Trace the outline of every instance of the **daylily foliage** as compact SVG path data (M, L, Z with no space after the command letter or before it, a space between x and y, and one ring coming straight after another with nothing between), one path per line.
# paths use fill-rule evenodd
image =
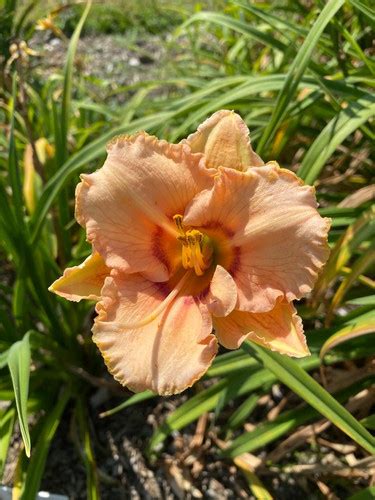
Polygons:
M328 258L327 235L331 221L319 215L313 187L305 186L293 172L281 168L274 162L264 163L252 149L247 126L236 113L224 110L216 113L198 127L197 131L179 144L169 144L145 133L115 138L108 146L108 157L102 168L89 175L82 175L76 193L76 218L86 231L94 253L80 265L69 269L49 289L70 300L97 299L93 339L102 353L109 370L120 383L135 391L150 389L160 394L176 394L190 386L206 372L217 352L218 342L229 349L238 348L245 338L289 356L302 357L309 354L301 322L292 303L306 295L312 289L319 271Z

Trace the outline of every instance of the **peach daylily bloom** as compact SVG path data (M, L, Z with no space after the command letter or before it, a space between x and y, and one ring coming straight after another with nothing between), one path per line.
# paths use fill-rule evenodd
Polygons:
M86 231L94 252L82 265L67 270L49 289L70 300L85 298L98 300L92 338L102 353L109 370L120 383L135 391L150 389L160 394L175 394L189 387L206 372L217 352L218 342L229 349L238 348L246 338L288 356L302 357L309 354L301 322L292 303L296 299L300 299L312 289L318 272L328 258L327 236L330 221L319 216L313 188L306 186L290 171L281 168L274 162L264 164L251 148L248 129L240 117L231 111L219 111L200 126L197 131L179 144L170 144L142 132L133 136L115 138L108 146L108 157L102 168L89 175L82 175L76 193L76 218Z

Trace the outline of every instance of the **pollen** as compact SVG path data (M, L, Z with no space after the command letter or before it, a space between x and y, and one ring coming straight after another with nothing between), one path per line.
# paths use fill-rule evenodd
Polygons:
M185 230L183 226L183 216L178 214L173 217L179 234L176 238L182 243L182 264L185 269L194 269L197 276L202 276L211 263L212 251L212 246L208 237L198 230L192 229Z

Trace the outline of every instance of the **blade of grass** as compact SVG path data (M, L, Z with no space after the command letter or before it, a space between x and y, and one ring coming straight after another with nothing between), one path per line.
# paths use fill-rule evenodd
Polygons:
M25 480L22 486L23 493L28 495L28 498L36 498L41 482L44 473L45 465L52 440L60 423L63 412L70 398L70 391L66 388L60 395L56 404L45 416L40 424L41 428L27 469Z
M0 475L0 482L2 479L3 475L9 447L13 433L15 418L16 411L12 404L8 409L1 413L0 418Z
M140 393L139 393L132 396L119 405L111 409L101 413L99 415L100 418L111 416L126 408L157 396L156 394L150 391L145 391Z
M259 394L253 393L239 406L236 409L229 418L224 428L225 430L229 430L233 431L242 425L256 407L259 399Z
M9 349L0 353L0 369L5 368L3 367L7 366L8 361Z
M17 96L16 74L13 75L12 90L12 106L10 112L10 125L9 148L9 156L8 160L10 185L12 190L12 195L14 211L16 218L17 225L15 231L21 233L26 234L26 230L24 221L23 194L22 185L19 167L17 158L17 154L15 140L15 112Z
M29 386L30 366L30 352L29 333L26 333L22 340L15 343L10 348L8 356L8 366L10 371L14 392L20 429L25 448L26 457L30 457L30 453L31 445L27 419L27 402Z
M91 0L88 0L86 6L78 23L75 29L69 44L66 61L64 69L63 91L62 95L61 112L59 119L59 124L55 127L55 136L56 152L55 157L58 168L68 159L68 138L71 109L71 101L74 61L79 38L85 21L91 7ZM66 189L62 189L58 197L59 214L60 224L60 257L63 264L70 260L71 256L71 240L70 233L66 229L70 219L69 201Z
M236 373L234 377L229 377L206 389L194 396L168 416L164 423L157 429L150 440L149 448L152 452L170 433L187 425L196 419L204 412L211 411L221 404L224 398L227 401L249 393L276 381L276 377L273 373L266 369L258 369L257 371L251 370L243 370L242 372ZM302 360L302 366L306 369L312 369L318 367L320 363L319 356L312 356L309 358Z
M234 458L233 462L243 473L248 483L250 489L257 500L273 500L273 498L262 482L252 469L252 468L246 461L245 457L238 456Z
M344 0L329 0L323 9L312 27L288 72L283 88L279 92L273 112L257 146L257 151L260 156L265 152L266 148L278 129L281 122L286 114L288 106L292 100L302 77L311 58L312 53L322 34L327 25L335 14L344 5Z
M233 30L244 35L252 38L265 45L281 51L282 52L286 50L286 45L268 34L258 29L251 26L247 23L226 15L208 11L206 12L200 12L192 16L178 29L177 33L181 33L186 27L195 22L212 22L219 25Z
M359 277L362 274L370 267L375 263L375 242L370 248L366 250L364 254L358 258L352 266L350 274L345 277L341 283L330 303L328 310L326 314L326 318L325 322L328 327L334 312L339 306L342 302L346 294L351 287L356 281Z
M369 487L364 489L359 492L356 493L348 498L348 500L373 500L375 497L375 486L371 486Z
M341 405L300 366L294 360L263 348L257 345L246 342L241 347L252 356L254 356L280 380L309 404L361 446L370 453L375 453L375 438Z
M362 2L358 0L349 0L349 3L359 10L371 21L374 26L375 24L375 15L374 10L372 10L366 5Z
M64 80L61 113L61 130L62 162L64 162L68 156L67 145L71 104L72 82L73 74L74 60L78 43L82 29L91 8L92 0L87 0L86 6L72 36L67 53L67 57L64 69Z
M327 339L323 345L320 352L320 357L323 358L327 352L342 343L360 336L373 333L375 332L375 314L372 312L360 316L357 320L341 329Z
M369 95L356 101L352 101L331 120L315 140L304 157L300 167L297 173L307 184L313 184L317 179L325 163L340 144L361 125L375 115L375 97Z
M229 352L216 357L212 365L207 372L205 376L212 377L221 376L245 369L254 369L259 366L258 362L254 359L250 358L246 354L239 350Z
M347 228L345 232L337 242L332 250L328 261L319 277L314 289L312 302L316 305L321 298L325 293L329 285L338 275L341 270L352 256L354 252L362 242L373 238L375 230L375 207L372 207L365 212L351 225Z
M86 405L85 401L80 398L77 403L77 411L76 413L83 446L83 457L86 469L87 495L88 500L100 500L100 495L98 474L91 439L89 427L89 421L85 405Z
M256 428L248 432L243 433L232 442L229 447L222 451L223 456L227 456L232 458L247 452L253 452L269 444L299 426L304 425L319 416L319 412L316 409L304 406L299 408L287 411L279 415L275 420L262 422L256 426ZM352 386L341 391L336 397L343 402L353 395L367 387L373 383L373 377L367 377L366 380L352 384Z

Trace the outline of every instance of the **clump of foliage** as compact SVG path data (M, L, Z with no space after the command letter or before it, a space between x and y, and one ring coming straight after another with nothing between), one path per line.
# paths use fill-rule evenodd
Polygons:
M185 136L210 113L225 107L239 111L251 128L254 148L265 160L276 159L283 166L296 171L305 182L316 186L321 213L334 221L330 236L331 256L310 299L299 304L312 356L297 362L247 343L240 351L220 354L206 376L211 381L166 418L165 424L156 431L149 444L149 456L157 454L167 436L195 421L204 413L214 411L221 430L219 438L226 443L218 452L246 471L250 487L265 499L268 493L257 477L240 460L244 453L254 452L287 436L299 426L316 421L322 415L342 430L357 446L358 462L375 450L374 440L367 430L374 427L374 418L362 415L361 423L345 407L353 396L367 391L374 378L369 368L375 347L371 334L375 329L373 282L370 276L374 268L374 211L371 204L373 175L372 150L375 101L372 91L375 66L370 57L370 26L374 18L368 1L331 0L322 6L282 0L257 4L233 1L222 11L199 11L185 19L176 36L186 44L185 55L176 62L173 80L145 82L127 89L127 102L117 109L88 99L84 78L73 71L78 39L87 18L96 30L107 30L95 24L88 4L77 22L69 44L64 72L32 87L29 83L27 61L20 57L3 69L4 88L1 94L0 115L6 133L0 136L0 229L2 272L0 295L0 426L1 430L0 471L2 475L11 440L18 420L24 446L20 449L14 484L22 498L31 498L39 488L51 442L67 408L87 470L88 498L98 498L100 488L87 402L93 387L114 388L90 339L91 305L67 303L46 291L64 267L78 264L90 252L81 229L74 222L74 190L79 173L97 168L103 159L106 142L116 134L145 130L174 142ZM243 428L262 396L269 393L275 381L286 385L300 398L298 406L282 409L273 421L265 421L249 432ZM150 393L128 397L107 415L154 396ZM353 373L333 385L335 375L345 365ZM147 29L152 30L151 9L147 15ZM322 373L318 383L309 373ZM29 430L28 417L34 416Z

